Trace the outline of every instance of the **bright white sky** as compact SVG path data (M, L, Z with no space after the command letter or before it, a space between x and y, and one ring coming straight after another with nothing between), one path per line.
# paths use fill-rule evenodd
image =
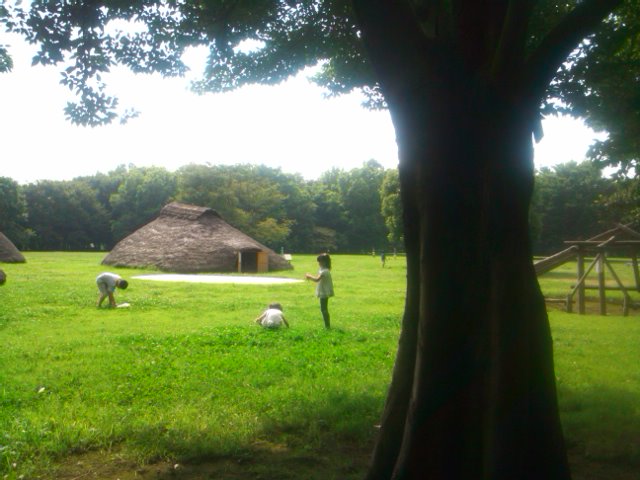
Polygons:
M196 95L188 91L188 79L163 79L158 76L136 76L123 69L115 71L106 78L110 91L119 97L121 106L139 110L142 114L126 123L94 128L74 126L64 119L63 108L71 96L67 89L59 84L59 68L30 67L34 49L14 36L0 33L0 44L9 45L14 61L14 71L0 75L0 132L3 138L0 174L24 184L44 179L61 180L113 170L119 165L162 166L172 171L188 163L230 164L247 163L267 165L311 179L334 167L350 170L373 158L387 168L397 167L397 152L392 124L388 113L368 111L361 106L362 98L357 94L331 99L323 98L321 90L301 75L276 87L256 86L225 94ZM546 137L536 148L536 167L550 166L572 160L581 161L594 137L594 133L577 120L551 118L543 122ZM189 63L197 74L203 57L194 53Z

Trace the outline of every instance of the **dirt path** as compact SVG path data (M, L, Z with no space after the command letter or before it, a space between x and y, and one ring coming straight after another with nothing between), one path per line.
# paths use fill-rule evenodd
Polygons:
M183 464L165 461L143 466L138 466L118 453L91 452L72 458L61 464L52 476L42 476L41 479L54 480L227 480L285 480L289 479L322 480L335 480L358 479L363 478L369 459L369 450L348 448L327 456L317 452L304 455L294 454L285 448L271 445L265 448L258 449L250 455L235 457L224 457ZM570 458L573 480L638 480L640 476L637 467L599 462L589 459L572 452Z
M290 278L278 277L245 276L235 275L221 275L199 274L151 274L145 275L132 276L134 279L155 281L174 282L205 283L225 283L248 284L262 284L266 285L292 283L299 283L304 280Z

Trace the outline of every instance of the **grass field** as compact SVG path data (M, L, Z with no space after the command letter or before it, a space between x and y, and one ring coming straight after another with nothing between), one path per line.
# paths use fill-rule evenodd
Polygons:
M393 365L404 299L404 258L387 258L387 268L381 269L378 257L335 255L333 269L336 297L330 301L333 330L325 331L311 282L277 285L197 284L155 282L131 278L148 270L114 269L131 282L128 290L115 292L117 300L132 304L128 309L96 309L95 276L105 269L99 265L102 253L26 253L27 264L3 264L9 278L0 295L0 478L9 479L159 479L361 479L367 463ZM640 466L640 318L615 316L619 309L613 306L608 317L568 314L552 310L550 314L555 343L556 368L563 421L576 479L633 479ZM278 331L263 330L252 321L271 300L281 302L292 328ZM295 270L277 275L296 278L317 270L314 256L294 255ZM571 276L555 274L541 280L543 290L560 291Z

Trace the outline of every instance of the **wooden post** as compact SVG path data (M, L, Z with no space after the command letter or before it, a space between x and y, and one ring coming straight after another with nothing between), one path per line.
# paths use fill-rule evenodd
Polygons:
M628 316L628 311L631 300L627 290L613 268L610 262L605 257L604 261L612 276L616 282L618 286L618 288L622 291L623 295L623 316Z
M572 305L573 297L579 288L586 289L586 285L585 284L586 278L592 270L597 264L599 260L599 256L597 254L586 270L578 280L577 284L573 288L567 298L567 312L571 313L572 309Z
M578 314L584 315L586 311L585 304L585 281L580 282L584 275L584 252L582 248L579 248L577 254L577 268L578 288L577 292Z
M607 315L606 308L606 301L605 280L605 276L604 251L600 251L602 252L598 253L596 270L598 278L599 295L600 309L600 315Z
M640 292L640 274L638 266L637 251L634 250L631 257L632 259L632 264L634 275L635 282L637 291Z

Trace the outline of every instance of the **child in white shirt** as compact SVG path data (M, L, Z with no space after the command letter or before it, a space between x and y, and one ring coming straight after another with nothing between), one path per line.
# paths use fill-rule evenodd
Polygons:
M290 327L284 316L282 311L283 309L280 303L271 303L268 307L255 321L258 324L266 328L279 328L283 324L288 328Z

